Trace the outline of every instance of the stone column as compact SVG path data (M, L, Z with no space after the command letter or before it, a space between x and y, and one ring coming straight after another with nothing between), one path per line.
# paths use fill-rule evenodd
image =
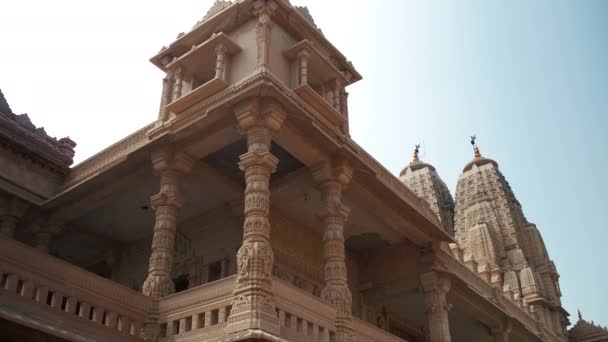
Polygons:
M299 82L298 86L308 85L308 64L310 56L310 52L306 49L302 49L297 53L298 63Z
M332 167L328 162L313 171L313 175L319 185L321 192L322 209L319 216L324 226L323 243L323 254L324 264L323 268L324 280L324 286L321 292L321 299L337 308L336 326L338 342L353 341L352 314L352 296L348 286L347 277L347 271L345 259L344 228L350 209L342 203L342 191L352 178L352 168L345 162L341 162L338 167Z
M341 113L341 95L343 90L342 83L340 80L336 79L334 82L333 99L333 106L336 111L340 113Z
M279 160L270 153L272 135L278 131L284 122L285 115L279 103L270 100L263 103L261 99L255 98L237 107L236 116L240 130L246 135L248 151L240 157L239 167L245 175L243 244L237 254L237 277L230 315L226 332L235 333L252 329L259 330L278 336L279 332L278 320L272 286L272 274L274 258L270 240L269 208L270 204L270 176L276 169Z
M428 330L430 335L429 342L450 342L451 340L448 315L451 305L447 303L447 293L449 292L451 285L450 279L446 276L435 271L432 271L421 275L422 288L425 296Z
M181 97L183 83L182 85L183 77L183 72L181 66L180 67L179 65L174 73L174 80L172 97L173 101L175 101Z
M190 171L196 160L184 153L176 153L172 147L166 147L152 154L152 162L155 171L160 174L160 189L159 193L151 197L151 203L155 211L155 224L153 233L148 275L143 285L143 293L152 298L152 305L148 310L145 324L146 340L151 341L157 340L160 330L158 323L158 310L157 305L159 299L174 292L174 285L171 277L176 229L177 213L183 204L179 190L179 182L181 177Z
M173 71L166 70L166 76L163 80L163 82L159 112L158 120L162 122L168 120L168 113L165 108L168 104L172 102L172 94L174 83L173 76L174 78ZM166 56L160 61L165 68L172 60L171 56Z
M59 234L64 228L63 224L59 221L55 219L37 219L32 225L29 230L34 236L34 247L40 251L44 253L51 253L52 249L53 237Z
M21 217L23 217L28 206L25 202L15 197L9 198L2 198L0 202L0 236L2 236L10 238L14 238L15 230L18 222Z
M225 81L226 77L226 62L227 48L222 44L218 44L215 49L216 55L216 67L215 78Z
M271 0L266 1L264 0L259 0L254 3L254 15L258 16L258 21L256 27L257 65L264 68L269 68L270 56L271 34L272 30L271 21L271 16L278 6Z

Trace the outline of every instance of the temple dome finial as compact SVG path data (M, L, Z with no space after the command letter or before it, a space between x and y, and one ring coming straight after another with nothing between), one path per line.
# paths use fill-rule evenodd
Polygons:
M419 152L420 144L416 144L415 147L413 157L413 162L418 162L419 160Z
M477 158L481 158L481 155L478 147L476 143L476 139L477 139L476 135L472 135L474 136L471 136L471 140L470 142L471 144L474 148L474 157Z

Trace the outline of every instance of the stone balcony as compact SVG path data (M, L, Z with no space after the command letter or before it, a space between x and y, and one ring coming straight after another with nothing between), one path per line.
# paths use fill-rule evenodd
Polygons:
M69 340L90 340L133 341L142 340L141 333L146 309L150 302L148 297L110 280L101 277L14 240L0 238L0 317L13 322ZM162 298L159 303L161 330L161 341L180 341L191 340L214 341L225 337L224 331L230 311L235 275ZM301 342L329 342L334 339L336 310L316 297L275 277L273 283L280 325L280 337L286 341ZM399 342L403 340L353 317L353 325L358 341L371 342L376 341Z
M149 299L141 294L119 284L86 271L78 267L39 251L17 241L0 237L0 317L27 327L69 340L140 341L140 333Z
M236 275L165 297L160 301L161 331L161 341L187 341L192 340L213 341L221 339L225 336L224 330L229 315L233 289ZM319 298L292 286L277 278L273 278L273 284L280 327L280 337L286 341L301 342L328 342L333 341L335 333L335 320L336 310L331 306L323 302ZM369 342L377 341L396 342L405 341L358 319L354 319L353 325L356 335L356 341Z

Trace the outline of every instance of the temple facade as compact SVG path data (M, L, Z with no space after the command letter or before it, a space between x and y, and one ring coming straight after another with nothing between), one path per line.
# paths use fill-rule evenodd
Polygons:
M568 314L560 304L559 276L536 226L528 220L495 161L482 157L478 147L458 180L455 201L434 167L418 159L418 148L411 163L396 178L350 137L347 87L362 78L350 61L326 39L305 7L292 6L288 0L217 1L202 19L150 59L164 74L158 115L150 116L151 123L79 164L71 167L76 143L68 138L54 139L32 123L26 114L16 115L0 94L0 335L9 341L255 341L334 342L605 341L603 329L581 320L568 333Z

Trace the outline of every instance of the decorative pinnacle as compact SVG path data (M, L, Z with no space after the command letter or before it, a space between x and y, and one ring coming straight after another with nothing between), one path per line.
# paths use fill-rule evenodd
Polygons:
M481 155L478 147L476 143L476 139L477 139L476 135L472 135L474 136L471 136L471 140L470 142L471 144L474 148L474 157L477 158L481 158Z
M579 320L582 320L582 315L580 309L578 309L578 316Z
M416 144L415 147L413 157L413 162L415 162L419 161L419 156L418 156L419 154L420 144Z

